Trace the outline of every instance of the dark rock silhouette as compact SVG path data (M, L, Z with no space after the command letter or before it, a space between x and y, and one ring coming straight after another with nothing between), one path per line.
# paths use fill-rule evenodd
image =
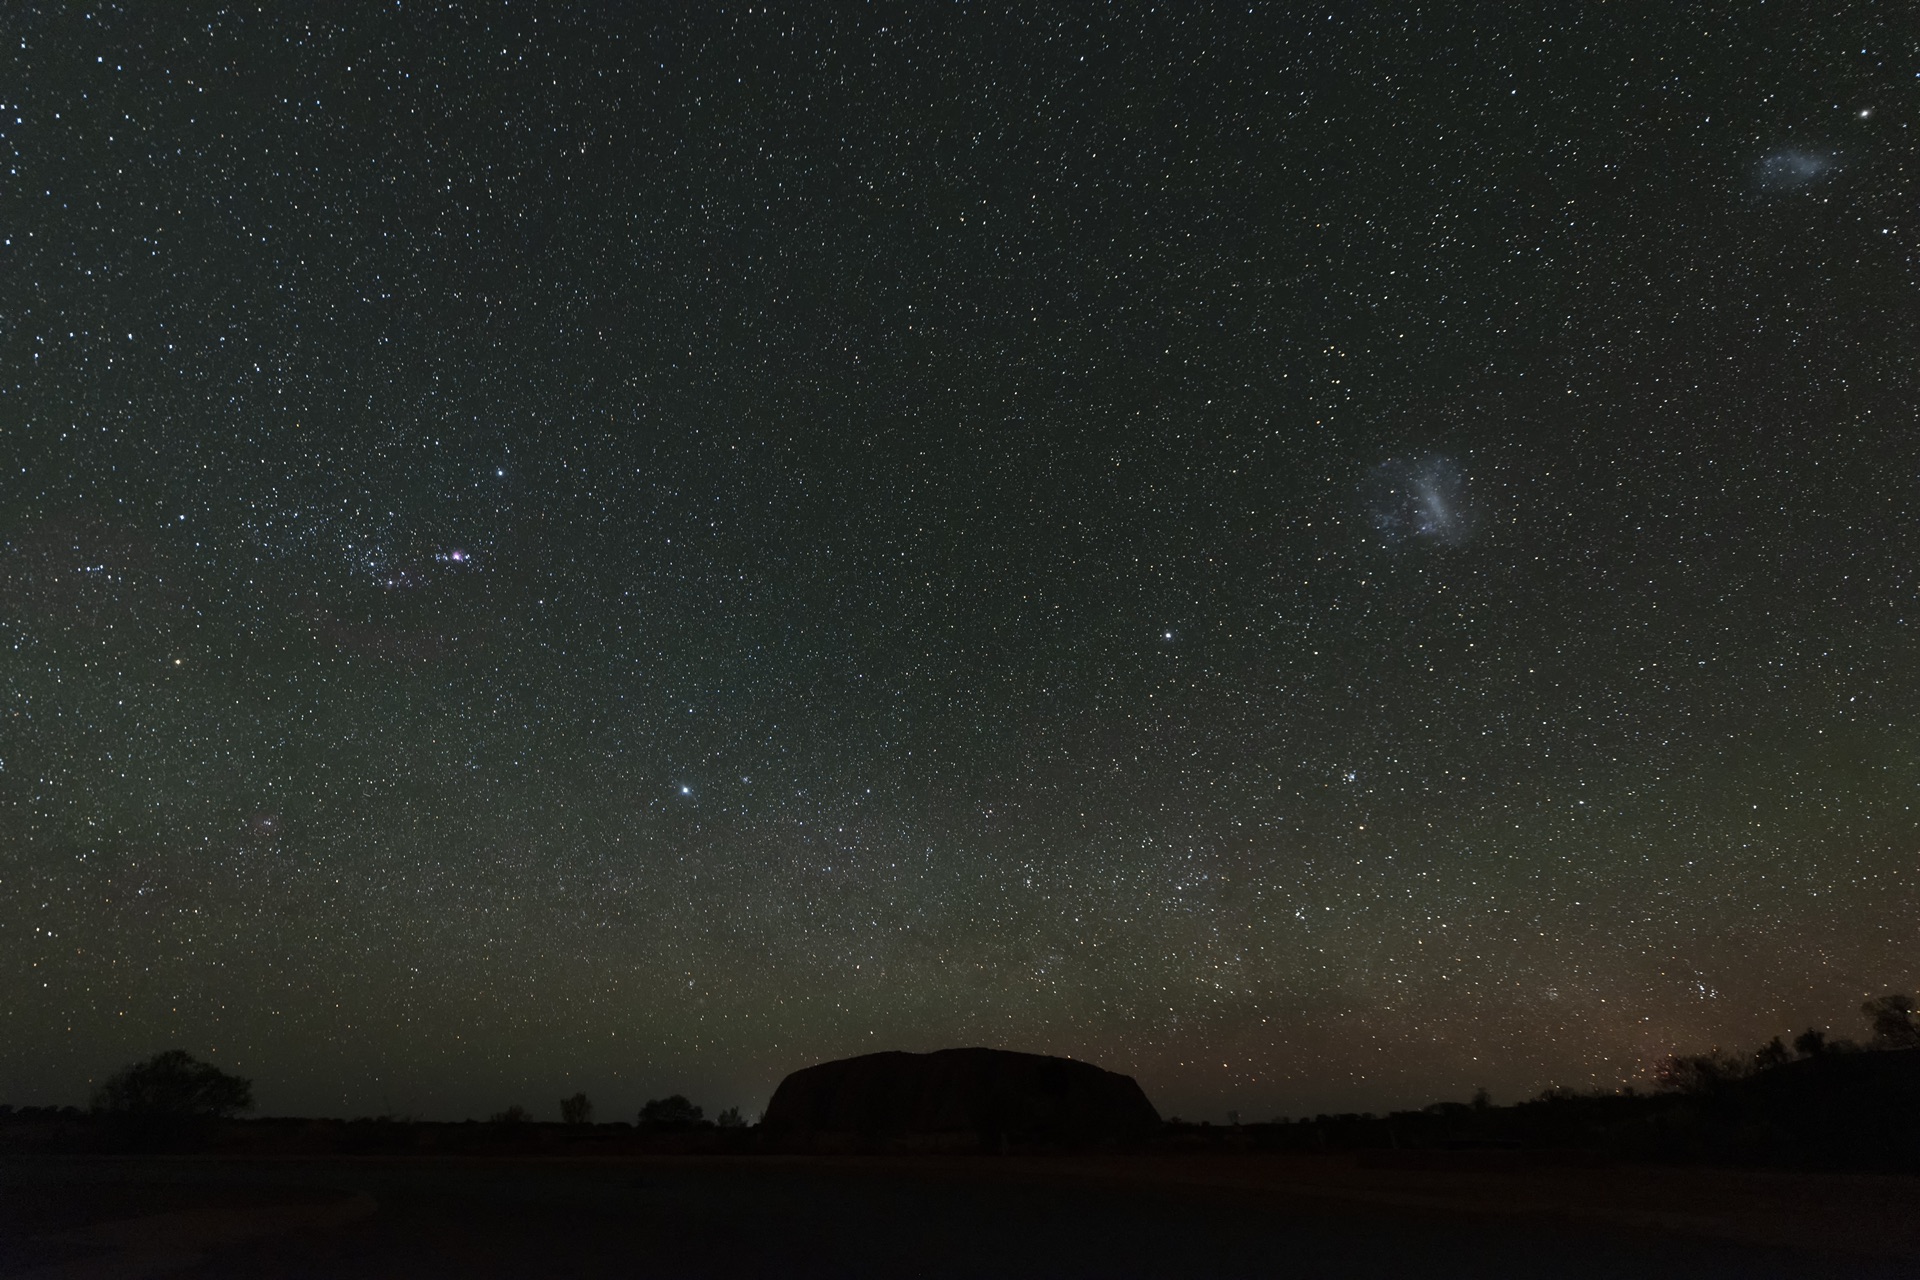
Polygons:
M1920 1047L1814 1056L1758 1074L1747 1084L1737 1117L1741 1123L1737 1135L1750 1148L1768 1147L1789 1162L1835 1168L1920 1170ZM1741 1150L1735 1144L1735 1155L1765 1154Z
M858 1143L919 1147L1005 1147L1013 1143L1083 1144L1140 1141L1154 1134L1161 1122L1157 1112L1133 1078L1070 1059L983 1048L958 1048L926 1053L884 1052L815 1065L788 1075L772 1095L761 1129L776 1143L816 1146Z

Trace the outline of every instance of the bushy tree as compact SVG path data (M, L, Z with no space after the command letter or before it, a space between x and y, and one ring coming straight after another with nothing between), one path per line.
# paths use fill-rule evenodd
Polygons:
M514 1104L490 1117L490 1123L502 1125L519 1125L531 1122L533 1118L530 1112L524 1107L518 1104Z
M1914 1001L1906 994L1894 993L1867 1000L1861 1007L1862 1013L1867 1017L1873 1033L1873 1044L1879 1048L1908 1048L1920 1046L1920 1019L1916 1019Z
M570 1097L562 1099L559 1104L562 1121L569 1125L584 1125L592 1123L594 1108L592 1103L583 1091Z
M1795 1037L1793 1044L1795 1051L1802 1057L1818 1057L1828 1051L1828 1039L1825 1031L1810 1027Z
M253 1105L251 1082L194 1059L185 1050L167 1050L115 1073L96 1090L92 1102L95 1112L138 1117L171 1118L218 1118L251 1109Z
M1688 1055L1672 1055L1656 1070L1656 1082L1666 1091L1700 1095L1716 1093L1748 1074L1744 1063L1717 1049L1706 1054Z
M703 1122L703 1109L684 1096L675 1094L665 1098L649 1100L643 1106L638 1115L639 1126L643 1129L657 1131L683 1130L700 1126Z
M1791 1060L1792 1054L1777 1035L1753 1055L1753 1065L1756 1071L1770 1070Z
M738 1107L729 1107L717 1115L715 1123L718 1127L724 1129L737 1129L746 1127L746 1122L742 1117Z

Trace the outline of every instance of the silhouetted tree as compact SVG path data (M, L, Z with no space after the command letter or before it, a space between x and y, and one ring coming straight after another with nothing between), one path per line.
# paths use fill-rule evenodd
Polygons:
M1656 1082L1666 1091L1701 1095L1715 1093L1747 1074L1744 1064L1717 1049L1706 1054L1690 1055L1672 1055L1656 1070Z
M1861 1008L1873 1031L1873 1044L1879 1048L1907 1048L1920 1046L1920 1020L1916 1020L1914 1003L1908 995L1893 993L1865 1001Z
M1491 1108L1492 1103L1489 1091L1484 1086L1476 1088L1470 1104L1474 1111L1484 1112Z
M562 1121L569 1125L584 1125L592 1123L594 1105L583 1091L570 1097L562 1099L559 1104Z
M746 1123L742 1117L738 1107L731 1107L722 1111L716 1118L715 1122L718 1127L724 1129L736 1129L746 1127Z
M703 1122L703 1109L682 1095L675 1094L666 1098L649 1100L643 1106L638 1116L639 1126L643 1129L658 1131L679 1130L697 1127Z
M1822 1030L1810 1027L1794 1038L1793 1047L1801 1057L1818 1057L1828 1051L1827 1034Z
M490 1122L499 1125L519 1125L531 1122L533 1118L530 1112L524 1107L518 1104L514 1104L490 1117Z
M1775 1036L1753 1055L1753 1066L1756 1071L1765 1071L1779 1066L1790 1060L1792 1054L1779 1037Z
M164 1051L115 1073L96 1090L91 1103L96 1112L141 1117L208 1118L227 1116L253 1107L251 1082L198 1061L182 1049Z

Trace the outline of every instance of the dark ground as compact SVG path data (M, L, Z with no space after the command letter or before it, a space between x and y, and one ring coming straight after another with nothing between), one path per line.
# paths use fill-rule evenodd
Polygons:
M0 1162L0 1276L66 1277L813 1276L1384 1276L1725 1277L1908 1276L1920 1274L1902 1240L1852 1239L1884 1214L1901 1214L1920 1186L1909 1180L1761 1180L1696 1171L1665 1187L1645 1170L1507 1172L1495 1175L1367 1170L1348 1163L1138 1160L954 1159L343 1160L284 1161L91 1157ZM1635 1210L1634 1196L1673 1211L1676 1186L1704 1186L1694 1214ZM1768 1209L1768 1196L1809 1213L1804 1231ZM1772 1225L1756 1234L1739 1226L1741 1211L1756 1211ZM1554 1186L1586 1207L1569 1209L1541 1190Z

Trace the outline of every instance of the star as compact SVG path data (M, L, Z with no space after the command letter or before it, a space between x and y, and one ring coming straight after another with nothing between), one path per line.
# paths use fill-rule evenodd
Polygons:
M447 1119L499 1110L511 1081L577 1077L613 1103L635 1059L581 1048L600 1034L659 1047L649 1072L751 1109L802 1053L982 1042L1057 1049L1133 1072L1167 1108L1357 1111L1465 1097L1497 1055L1502 1091L1625 1077L1639 1055L1847 1019L1846 976L1911 974L1899 925L1916 907L1903 734L1920 712L1909 671L1920 442L1905 432L1911 173L1883 95L1867 18L1835 18L1809 48L1668 15L1570 34L1521 5L1489 42L1473 6L1438 7L1423 28L1319 22L1289 6L1140 6L1049 22L1043 59L1018 24L970 6L964 41L929 16L849 34L822 6L796 6L773 41L744 10L721 21L612 22L594 6L486 6L459 35L404 16L321 29L281 5L211 33L161 4L124 34L151 53L117 73L66 23L9 52L36 99L0 140L13 185L0 250L22 351L1 382L0 964L53 979L43 1002L7 1009L9 1087L65 1102L122 1051L246 1043L270 1107L375 1110L360 1065L377 1060ZM220 94L206 84L223 65L285 65L299 97ZM1289 1083L1230 1091L1190 1065L1226 1060ZM890 69L887 119L858 93L876 56ZM329 993L334 1012L275 1017L293 992ZM72 953L27 955L33 926L57 927ZM1711 1018L1687 994L1694 977L1722 994Z

